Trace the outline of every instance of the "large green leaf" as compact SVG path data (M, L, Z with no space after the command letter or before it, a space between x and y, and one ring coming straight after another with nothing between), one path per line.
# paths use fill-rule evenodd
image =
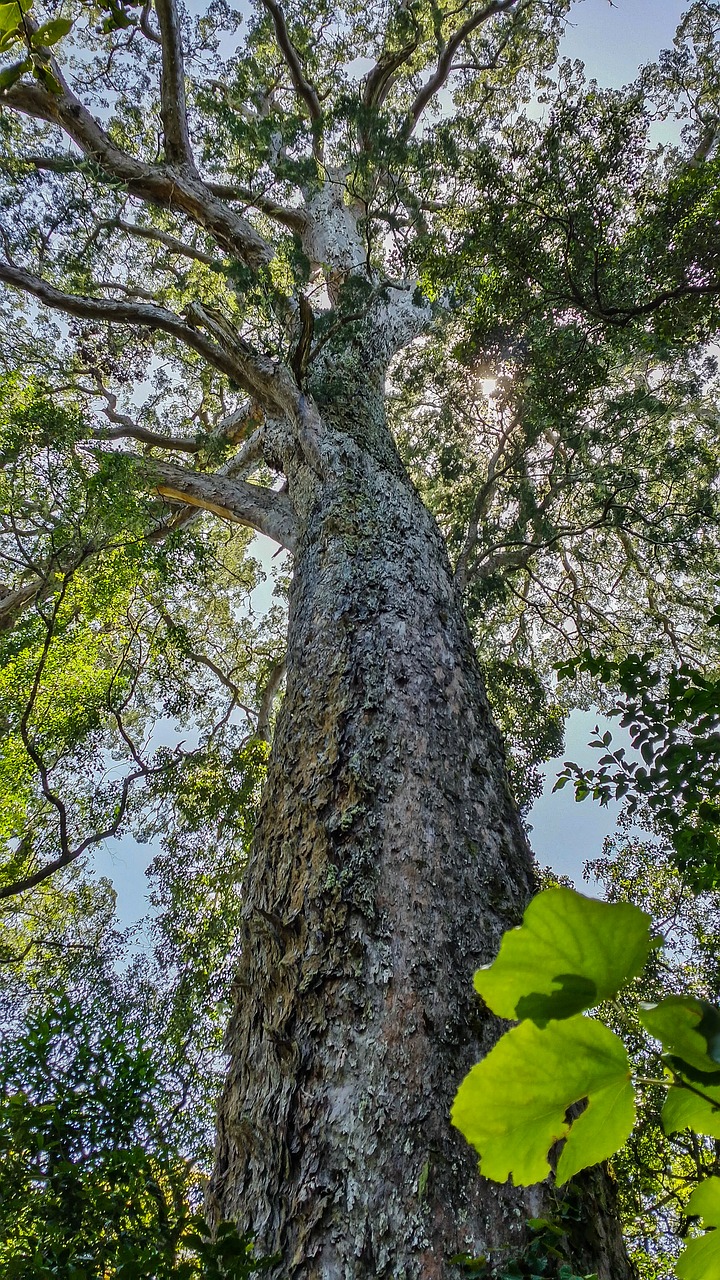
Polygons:
M494 1012L505 1018L530 1018L542 1028L550 1019L568 1018L616 994L617 990L641 971L651 948L650 916L631 904L609 904L585 896L562 886L540 892L527 908L521 926L505 933L497 959L475 973L475 988Z
M717 1229L720 1225L720 1178L715 1177L706 1180L695 1189L690 1197L686 1209L689 1216L699 1216L703 1218L703 1226L708 1229L704 1236L688 1241L676 1264L676 1272L679 1280L720 1280L720 1233Z
M550 1170L548 1151L560 1139L567 1138L556 1169L558 1183L564 1183L580 1169L605 1159L623 1145L634 1123L634 1098L627 1052L617 1036L596 1020L578 1016L540 1029L530 1020L507 1032L484 1060L472 1069L458 1089L451 1116L452 1122L480 1154L480 1172L499 1183L512 1176L515 1185L528 1185L542 1181ZM589 1105L575 1121L566 1120L567 1108L586 1099Z
M651 1035L660 1041L679 1069L684 1071L686 1066L691 1069L685 1073L695 1080L698 1075L720 1078L720 1010L705 1001L693 996L678 996L672 995L655 1004L641 1004L639 1014L641 1022Z
M9 3L0 3L0 32L13 30L20 25L22 14L28 12L31 7L32 0L23 0L20 4L17 0L13 0Z
M48 47L55 44L70 32L74 23L69 18L56 18L40 26L37 31L33 33L32 42L34 48Z
M670 1089L660 1117L666 1134L672 1134L688 1127L698 1133L720 1139L720 1085L702 1084L699 1093L686 1088L674 1086Z

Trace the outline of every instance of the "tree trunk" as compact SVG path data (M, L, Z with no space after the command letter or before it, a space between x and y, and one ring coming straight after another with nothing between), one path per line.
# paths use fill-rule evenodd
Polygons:
M501 741L491 721L472 644L440 533L410 484L387 435L353 423L334 433L338 466L322 481L302 467L290 490L302 518L290 603L287 692L279 718L254 850L245 885L246 915L235 1011L227 1037L231 1061L220 1112L218 1160L211 1191L214 1212L254 1232L260 1251L280 1252L282 1280L426 1280L458 1274L452 1256L520 1249L527 1216L538 1212L544 1193L499 1187L479 1177L475 1155L447 1120L454 1093L465 1073L492 1044L499 1029L472 991L472 972L495 955L503 929L517 923L533 889L532 859L506 782ZM592 1260L602 1280L622 1280L628 1274L614 1225L603 1255Z

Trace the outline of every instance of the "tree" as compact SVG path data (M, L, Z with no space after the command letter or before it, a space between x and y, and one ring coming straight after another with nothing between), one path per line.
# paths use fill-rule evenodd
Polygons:
M611 797L625 800L626 818L641 813L647 826L670 839L677 865L687 881L698 891L715 888L718 883L718 749L720 745L718 730L718 678L684 664L669 670L666 680L652 662L652 654L631 654L615 665L586 654L563 670L572 675L579 669L602 674L604 685L617 687L621 700L609 708L608 715L619 717L619 725L629 731L632 746L641 758L627 758L624 746L612 750L612 732L607 730L590 745L603 751L596 769L584 770L567 761L556 785L557 790L573 779L576 799L583 800L589 795L606 805Z
M603 94L567 65L553 72L568 0L491 0L487 5L288 6L262 0L237 46L240 17L218 0L193 17L171 0L34 6L0 5L2 48L16 59L1 73L4 281L15 344L6 352L10 477L3 547L8 576L0 613L10 632L10 742L23 771L2 894L21 898L141 812L185 757L153 745L143 730L158 707L199 721L202 752L242 764L251 739L266 739L282 670L277 652L236 654L234 628L252 635L217 592L235 587L238 558L197 513L263 532L293 554L284 690L252 854L244 877L239 960L211 1204L281 1255L284 1276L443 1276L453 1256L521 1244L535 1195L483 1184L446 1118L457 1081L499 1030L473 1003L469 979L532 894L533 868L485 695L476 646L490 676L501 656L536 693L553 662L593 636L615 655L643 633L702 655L707 608L701 584L716 563L717 452L708 407L714 368L704 346L718 328L715 26L718 6L694 5L679 36L680 59L628 94ZM629 1273L601 1173L583 1198L597 1229L576 1265L616 1280ZM687 90L693 104L683 144L660 157L648 141L653 114L672 115ZM77 696L54 711L62 671L81 652ZM530 708L539 741L554 716L545 691ZM433 120L432 107L452 90L454 107ZM531 101L551 104L546 121L525 110ZM355 75L358 47L373 59Z
M102 992L77 1005L61 997L52 1011L33 1010L20 1036L5 1039L0 1054L0 1149L2 1153L0 1228L0 1255L5 1275L37 1280L59 1273L80 1280L99 1280L109 1274L126 1279L154 1276L157 1280L239 1280L266 1270L271 1260L255 1259L252 1244L226 1222L214 1242L200 1214L201 1182L196 1169L177 1148L172 1128L175 1106L163 1087L160 1056L144 1038L142 1029L122 1002L109 1009Z

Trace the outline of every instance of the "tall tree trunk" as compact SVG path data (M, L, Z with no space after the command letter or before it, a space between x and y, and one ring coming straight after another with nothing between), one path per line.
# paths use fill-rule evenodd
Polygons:
M501 742L491 720L467 625L457 598L443 540L404 473L387 434L364 427L357 402L342 435L335 433L339 464L325 481L310 480L304 467L290 489L303 518L290 601L287 693L280 713L253 855L245 883L246 913L236 1005L228 1036L231 1064L221 1107L218 1160L211 1193L216 1212L255 1232L261 1250L280 1251L282 1280L426 1280L458 1274L448 1259L521 1244L525 1217L539 1209L542 1194L501 1188L478 1177L475 1155L448 1123L449 1107L462 1076L492 1044L499 1030L472 992L472 971L494 956L503 930L518 921L533 888L531 857L507 786ZM624 1280L626 1265L614 1226L593 1265L603 1280Z

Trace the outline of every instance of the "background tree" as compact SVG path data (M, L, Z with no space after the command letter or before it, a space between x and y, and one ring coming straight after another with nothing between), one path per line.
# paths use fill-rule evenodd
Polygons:
M245 546L197 520L198 511L266 533L294 554L285 689L239 922L240 959L214 1189L215 1211L252 1228L289 1275L446 1275L451 1255L505 1247L521 1234L529 1197L483 1185L445 1119L456 1080L497 1033L473 1006L468 978L523 907L534 883L467 623L520 742L526 720L502 687L532 688L530 716L539 745L552 739L550 668L588 641L616 656L645 637L703 661L708 650L706 582L716 563L716 448L709 408L714 368L705 348L718 326L715 159L717 5L694 5L680 31L676 53L627 94L602 94L573 67L555 65L566 0L499 0L480 6L258 7L238 45L238 16L222 3L183 17L174 2L0 6L10 64L2 74L4 281L15 346L6 352L9 483L4 541L9 760L22 783L7 836L6 900L27 895L177 784L191 811L193 788L227 765L253 790L282 656L238 616ZM600 1178L586 1192L587 1211L604 1227L584 1262L602 1277L628 1274ZM148 728L159 711L197 721L204 761L153 744ZM678 147L660 154L650 139L654 116L688 115L688 131ZM17 432L29 396L40 430ZM354 76L358 46L375 60ZM77 697L56 696L71 671Z
M224 1224L213 1241L201 1214L202 1178L176 1146L173 1122L178 1108L162 1077L162 1055L150 1047L141 1020L122 1002L109 1005L107 988L76 1005L61 997L52 1010L33 1010L20 1036L5 1039L0 1054L0 1149L2 1153L0 1228L0 1257L6 1275L32 1280L60 1273L81 1280L99 1280L108 1275L127 1278L153 1276L160 1280L243 1278L267 1269L270 1260L255 1259L251 1241L241 1239L231 1224Z

